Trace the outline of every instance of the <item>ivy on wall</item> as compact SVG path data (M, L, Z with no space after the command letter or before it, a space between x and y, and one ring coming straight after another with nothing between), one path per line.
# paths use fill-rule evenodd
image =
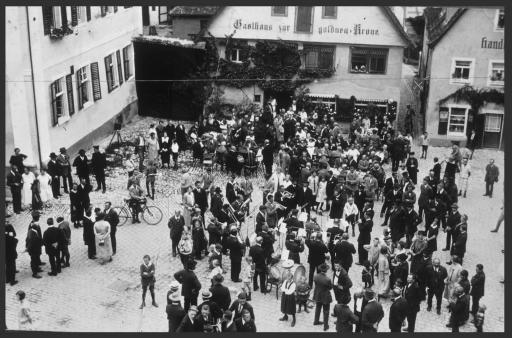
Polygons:
M471 106L472 110L476 113L486 103L504 104L504 93L496 89L476 89L471 86L466 85L442 99L438 101L438 105L442 105L451 99L456 102L464 101L468 102Z

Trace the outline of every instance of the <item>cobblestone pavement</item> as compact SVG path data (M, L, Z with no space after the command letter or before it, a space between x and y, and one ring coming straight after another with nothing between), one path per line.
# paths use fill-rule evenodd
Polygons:
M166 332L165 296L173 275L182 266L178 258L172 258L167 219L179 205L180 198L176 190L180 175L172 170L172 174L157 178L158 189L154 203L164 211L164 219L156 226L128 222L117 230L118 250L112 262L101 266L97 261L87 259L87 250L82 241L82 229L72 229L71 266L56 277L48 277L49 265L44 266L43 278L38 280L31 278L28 253L22 253L30 216L28 211L10 218L17 232L19 240L17 266L20 271L17 275L18 284L12 287L6 283L6 322L8 329L17 329L17 304L15 294L17 290L24 290L37 320L35 326L38 330L80 332L92 331L131 332ZM501 270L503 259L502 249L504 244L503 227L498 234L489 232L495 225L503 197L503 183L496 185L493 199L482 197L484 190L484 170L489 158L494 157L503 175L503 153L489 150L476 150L472 165L473 169L468 196L459 201L460 211L469 215L469 236L464 266L473 276L476 263L483 263L487 277L484 301L488 305L484 331L504 332L504 284L498 283L504 274ZM279 321L280 297L278 301L274 293L263 295L257 292L252 299L258 331L290 332L289 323ZM142 312L138 307L141 301L141 289L138 269L144 254L150 254L156 265L156 295L160 308L146 307ZM109 200L118 206L125 195L125 174L113 172L107 179L107 193L91 192L92 205L102 207L104 201ZM446 324L450 315L444 306L440 317L433 312L426 312L426 303L422 302L415 329L419 332L447 332ZM44 232L47 217L68 216L68 196L64 195L53 207L45 211L41 219ZM293 331L322 332L322 327L313 326L313 313L303 313L297 314L297 324ZM420 179L431 166L433 155L442 157L450 151L446 148L431 148L427 160L420 160ZM204 288L211 284L207 280L207 261L203 258L198 265L196 271ZM361 286L361 268L355 264L350 270L350 276L354 283L353 290ZM261 191L257 187L263 182L261 177L254 179L255 191L251 208L256 209L261 199ZM382 300L386 314L378 330L388 332L388 313L390 300ZM382 203L378 202L375 209L376 213L373 235L381 235L379 214ZM233 299L241 285L232 283L227 277L226 285L231 289ZM216 173L216 183L224 187L227 179L225 173ZM439 251L434 254L444 262L449 258L447 252ZM460 331L469 332L474 331L472 324L466 324ZM440 233L438 246L442 248L446 236ZM254 219L247 221L250 233L254 226ZM191 172L197 176L202 169L192 167ZM307 248L300 261L306 262ZM320 220L325 227L327 220L324 215ZM229 272L229 258L224 261ZM331 318L330 331L335 331ZM247 230L243 228L242 232L244 237ZM42 259L47 262L47 256L43 255Z

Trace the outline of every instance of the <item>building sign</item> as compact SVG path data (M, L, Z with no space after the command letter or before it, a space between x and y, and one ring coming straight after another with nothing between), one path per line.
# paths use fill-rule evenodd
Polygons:
M355 35L372 35L379 36L379 30L377 29L364 27L360 24L355 24L351 27L343 27L331 25L325 26L319 26L317 30L320 35L325 34ZM265 31L271 31L275 30L280 33L291 32L292 30L290 25L273 25L268 23L264 23L256 21L248 22L243 22L242 19L236 19L233 25L234 28L240 30Z
M498 41L488 41L486 37L483 37L481 41L481 48L488 49L503 49L503 45L504 41L503 38Z

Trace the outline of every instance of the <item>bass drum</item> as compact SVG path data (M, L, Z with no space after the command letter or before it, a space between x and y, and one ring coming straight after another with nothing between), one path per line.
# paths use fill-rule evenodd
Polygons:
M299 264L296 268L294 274L294 280L297 286L299 282L300 282L303 277L307 279L306 270L304 266L305 265Z
M270 268L270 272L268 277L268 281L271 283L276 284L280 284L282 280L282 275L281 270L275 265Z

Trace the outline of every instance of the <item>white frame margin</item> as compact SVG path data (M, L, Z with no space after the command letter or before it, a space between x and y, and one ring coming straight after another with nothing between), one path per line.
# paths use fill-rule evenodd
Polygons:
M450 78L449 83L452 84L458 85L473 84L474 80L475 64L475 58L456 57L452 57L451 70L450 69L449 80ZM467 81L459 81L452 78L452 74L454 74L455 69L456 61L470 61L471 63L470 71L469 73L469 77Z

